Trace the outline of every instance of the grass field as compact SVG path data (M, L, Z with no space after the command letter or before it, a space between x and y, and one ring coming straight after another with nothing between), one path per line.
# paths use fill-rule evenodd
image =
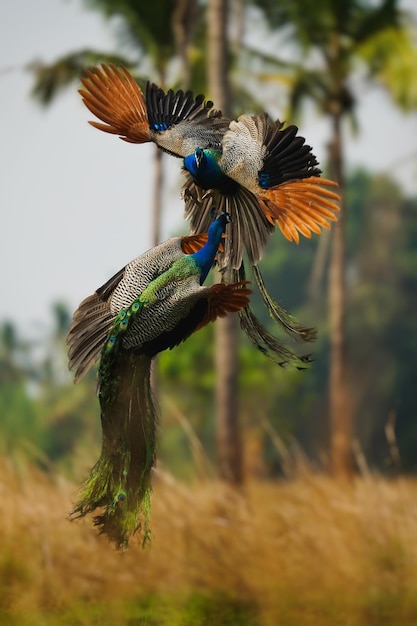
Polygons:
M250 483L240 494L212 481L185 485L160 472L155 476L152 509L153 544L143 551L138 537L126 551L118 552L102 537L97 536L90 519L70 522L68 516L77 488L62 477L52 478L29 466L4 459L0 461L0 626L80 625L85 626L259 626L415 626L417 622L417 481L403 478L390 481L377 477L362 478L342 487L323 476L305 476L283 483Z

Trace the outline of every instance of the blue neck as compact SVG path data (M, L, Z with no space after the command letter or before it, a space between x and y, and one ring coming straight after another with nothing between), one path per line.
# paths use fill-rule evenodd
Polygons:
M215 256L216 256L220 242L226 226L229 220L227 214L221 214L210 226L208 232L208 239L206 244L199 250L195 253L191 255L200 269L201 271L200 280L200 284L203 284L213 264Z

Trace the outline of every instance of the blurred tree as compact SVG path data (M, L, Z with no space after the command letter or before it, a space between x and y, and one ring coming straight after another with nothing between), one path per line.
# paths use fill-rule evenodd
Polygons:
M32 381L34 370L31 360L31 344L21 339L15 326L11 321L5 321L0 327L0 386L1 444L2 453L14 451L17 441L26 440L36 443L39 434L37 426L36 413L28 391L28 381Z
M381 467L387 452L384 430L388 415L394 406L394 384L397 371L401 368L394 339L398 325L399 304L408 296L400 291L401 271L399 265L406 225L403 219L402 200L398 186L386 176L368 177L366 188L362 187L362 196L354 198L347 192L346 199L349 210L356 210L356 221L360 228L352 249L347 248L347 273L348 285L347 308L347 335L350 347L349 374L352 408L357 418L356 434L370 464L376 464ZM359 173L358 177L363 180L363 174Z
M224 318L216 321L216 338L215 363L217 373L216 382L217 455L219 476L223 479L233 484L239 484L243 481L242 446L239 422L238 397L238 332L239 326L237 314L230 314ZM217 106L226 117L231 117L232 111L231 103L230 74L230 56L228 36L228 29L229 5L228 0L209 0L207 13L208 33L208 72L209 92Z
M291 81L290 108L295 114L306 100L311 99L322 114L327 116L331 123L331 139L329 145L329 175L339 183L342 199L345 194L342 123L345 118L353 120L358 91L351 80L365 70L367 79L379 80L390 92L399 106L406 107L416 106L417 96L414 81L409 80L417 72L417 53L411 30L396 0L383 0L377 3L369 1L343 0L336 2L332 0L282 0L278 3L268 0L255 0L255 4L262 9L273 27L286 29L287 41L291 40L299 50L299 61L279 63L280 69L284 67ZM353 418L347 368L345 315L346 307L345 226L346 213L343 207L339 221L333 226L331 236L332 244L328 295L330 327L330 358L329 399L332 467L335 476L350 476L352 471L352 448Z
M415 315L417 308L417 198L403 202L402 216L405 224L400 249L395 257L396 265L400 272L399 281L400 293L404 295L397 302L397 310L391 331L390 344L395 346L397 357L397 362L402 366L397 368L395 379L394 394L394 401L391 407L391 418L397 434L400 457L403 468L417 471L417 396L414 378L415 365L417 357L417 337Z

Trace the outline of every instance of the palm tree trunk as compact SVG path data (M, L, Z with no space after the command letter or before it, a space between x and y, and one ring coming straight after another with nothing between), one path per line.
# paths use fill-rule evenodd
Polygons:
M221 479L233 484L241 484L243 480L242 457L242 446L238 413L238 333L239 327L237 314L232 314L216 322L215 351L216 358L215 363L217 376L216 383L216 433L218 472ZM215 103L216 107L222 110L224 115L230 116L231 110L230 102L229 67L229 54L227 32L228 0L210 0L208 4L208 79L210 96Z
M190 46L198 20L198 0L176 0L175 5L175 9L173 13L172 26L177 53L181 61L182 79L182 89L190 89L191 77Z
M352 473L352 413L348 385L348 375L346 345L345 313L346 307L345 260L345 217L342 209L339 218L332 230L331 263L330 263L328 296L330 328L330 367L329 390L330 430L331 464L334 476L338 478L349 478ZM341 128L341 116L336 113L333 117L333 137L330 146L330 163L333 178L338 182L340 194L343 200L344 194L344 185Z

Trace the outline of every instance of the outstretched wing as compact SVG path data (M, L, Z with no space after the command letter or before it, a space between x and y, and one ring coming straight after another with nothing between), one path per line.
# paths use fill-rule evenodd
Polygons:
M141 89L126 68L104 64L86 71L86 78L82 79L84 89L79 90L85 105L101 122L92 121L90 124L102 131L119 135L121 139L133 143L155 142L161 149L177 157L184 157L194 151L196 147L213 147L220 148L222 138L229 125L229 120L222 117L221 112L213 108L213 102L205 100L203 95L194 96L190 91L185 92L169 90L166 92L156 85L148 82L146 89L146 102Z
M183 342L192 334L218 317L224 317L227 313L238 311L248 305L251 291L245 287L249 281L245 281L228 285L222 284L217 284L211 287L200 287L198 276L192 276L187 279L174 282L160 290L159 295L160 299L154 304L142 308L132 326L132 333L124 339L123 346L128 349L132 349L135 354L145 354L151 357L162 351L173 348Z
M264 113L260 115L250 116L245 114L240 116L237 121L232 121L223 139L223 153L219 163L223 172L241 185L257 193L260 187L266 189L279 185L287 181L321 175L316 158L311 151L311 147L305 144L304 138L297 135L298 129L293 125L283 129L283 124L278 120L273 123L268 114Z
M219 164L223 172L255 195L265 216L272 225L275 221L286 238L298 242L300 233L309 238L312 232L319 234L321 227L329 228L329 221L337 220L335 214L339 209L336 203L340 198L337 194L325 187L338 187L333 181L321 178L316 157L312 154L311 147L305 144L304 138L297 135L298 130L295 125L282 129L283 124L277 120L274 124L266 114L254 116L242 115L237 122L231 122L229 131L225 134L223 142L223 154Z

